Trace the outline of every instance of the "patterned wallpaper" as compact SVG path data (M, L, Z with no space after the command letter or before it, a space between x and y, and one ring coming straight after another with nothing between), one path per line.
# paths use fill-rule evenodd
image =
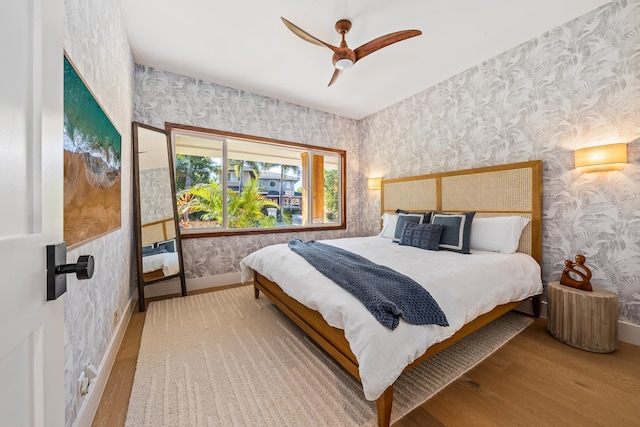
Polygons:
M113 317L114 310L118 309L122 317L134 290L131 252L133 235L132 231L131 136L133 77L133 63L119 7L118 0L65 0L65 27L64 46L69 56L122 137L122 170L121 229L110 233L69 252L67 256L67 262L76 262L79 255L92 254L95 258L95 272L92 279L80 282L70 274L67 279L68 288L65 298L65 369L66 425L71 426L76 419L81 402L76 401L76 381L85 365L90 362L98 368L115 332Z
M304 239L321 238L334 238L361 235L367 226L360 195L366 187L366 179L360 172L356 121L262 96L147 67L136 65L134 77L134 120L163 129L166 122L171 122L319 146L347 150L347 230L318 233L296 233L270 234L258 236L234 236L219 238L182 240L186 278L196 278L238 272L240 260L250 253L267 245L284 242L296 236Z
M141 220L142 224L146 224L166 219L167 218L172 218L174 214L173 210L171 190L170 168L162 168L148 169L140 171L140 206Z
M592 283L618 293L620 319L640 325L640 33L640 0L623 0L610 3L358 122L361 162L364 175L380 175L390 178L540 159L543 163L543 278L545 282L559 280L565 259L573 259L576 253L584 253L593 272ZM629 162L623 171L582 174L574 168L572 150L605 142L628 142ZM366 234L374 233L379 210L379 200L368 201Z

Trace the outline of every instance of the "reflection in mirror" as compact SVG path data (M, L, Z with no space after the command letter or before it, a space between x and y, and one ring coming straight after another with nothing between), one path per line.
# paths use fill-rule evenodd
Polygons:
M134 146L134 172L137 184L134 192L138 230L138 261L140 310L144 311L144 285L179 276L181 282L182 294L186 296L186 290L181 251L180 238L177 225L177 212L175 206L175 192L171 151L165 131L133 122Z

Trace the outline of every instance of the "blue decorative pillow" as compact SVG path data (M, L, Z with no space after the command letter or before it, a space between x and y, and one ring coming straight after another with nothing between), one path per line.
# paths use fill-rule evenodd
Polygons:
M156 245L157 248L161 248L165 249L166 252L176 252L176 240L174 239L160 242L159 241Z
M439 245L443 228L442 224L426 224L406 223L403 228L402 235L399 244L402 245L408 245L428 250L439 250Z
M419 213L397 213L397 220L395 232L393 242L399 243L402 232L405 223L411 223L422 224L424 219L423 214Z
M431 217L431 223L444 225L439 245L440 249L452 251L466 254L470 254L470 244L471 226L475 212L470 212L455 214L451 214L434 212Z
M148 253L153 251L155 247L154 244L150 244L148 245L142 246L142 254L144 255Z
M431 218L431 212L412 212L400 209L396 209L395 213L398 214L419 214L423 215L423 219L422 223L429 223Z
M142 257L147 256L159 254L167 252L166 248L162 247L153 247L153 245L142 246Z

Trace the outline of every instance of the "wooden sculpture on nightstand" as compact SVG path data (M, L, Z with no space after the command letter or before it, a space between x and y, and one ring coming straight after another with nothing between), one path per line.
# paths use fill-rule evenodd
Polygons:
M564 262L566 267L563 271L560 280L560 284L571 287L587 291L592 291L592 287L590 281L592 274L589 268L584 265L586 258L581 254L577 254L575 257L575 262L568 260ZM578 278L572 277L571 273L574 273Z

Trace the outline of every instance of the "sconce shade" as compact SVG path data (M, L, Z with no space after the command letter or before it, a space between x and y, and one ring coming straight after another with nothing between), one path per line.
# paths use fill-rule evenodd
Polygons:
M627 143L620 143L579 149L574 152L576 168L583 168L584 172L604 171L613 170L620 170L627 161Z
M372 178L368 178L368 188L371 190L377 190L381 189L381 177L370 177Z

